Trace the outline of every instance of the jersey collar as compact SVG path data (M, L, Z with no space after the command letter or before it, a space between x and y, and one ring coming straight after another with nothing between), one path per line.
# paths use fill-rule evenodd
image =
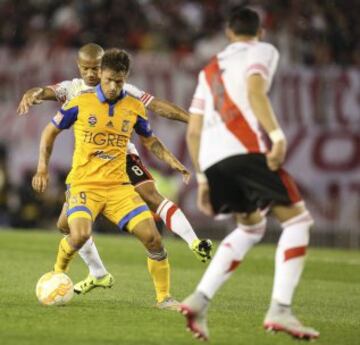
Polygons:
M99 83L96 87L96 94L99 100L103 103L105 103L105 102L110 104L111 103L113 104L124 98L126 95L126 91L122 89L119 96L118 97L115 101L111 101L107 100L104 94L100 84Z

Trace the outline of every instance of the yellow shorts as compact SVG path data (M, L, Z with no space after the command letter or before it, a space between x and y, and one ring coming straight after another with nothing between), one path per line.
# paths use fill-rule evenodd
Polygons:
M109 188L85 187L69 187L67 201L69 206L67 213L69 223L76 218L86 218L92 221L101 213L111 221L119 226L120 229L125 229L131 232L138 223L146 219L153 218L147 206L135 190L133 186L129 185L122 185Z

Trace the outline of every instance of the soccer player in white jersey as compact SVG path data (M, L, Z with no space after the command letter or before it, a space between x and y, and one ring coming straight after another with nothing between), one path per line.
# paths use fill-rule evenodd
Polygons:
M168 229L180 236L186 242L197 257L204 262L208 261L211 257L212 244L210 240L200 240L195 233L191 225L182 211L171 201L165 198L157 191L154 180L142 162L134 145L128 145L127 163L127 172L133 185L152 211L158 215L164 222ZM44 100L57 100L61 102L65 102L85 91L95 87L99 83L98 72L104 51L99 45L91 43L80 48L78 55L78 67L82 79L75 79L46 87L36 87L29 90L25 93L18 107L18 114L26 114L32 105L40 103ZM89 274L87 278L76 284L74 288L76 293L86 293L95 287L111 287L113 283L113 277L106 269L99 255L93 240L89 239L78 253L89 267ZM186 122L188 121L188 115L185 111L171 103L154 97L132 85L125 84L124 89L128 94L141 100L147 108L166 118ZM57 224L58 228L65 234L69 231L66 214L67 203L65 203Z
M198 185L198 206L207 215L230 212L236 215L237 228L222 241L214 257L193 294L184 300L181 305L181 312L187 317L187 325L196 336L206 341L209 337L207 325L207 310L210 302L216 292L231 275L250 249L261 240L265 232L266 220L260 210L265 207L269 207L273 215L280 223L283 229L276 252L274 283L271 304L263 323L266 329L286 332L296 337L310 339L319 337L319 332L309 327L305 327L293 314L291 308L294 293L302 273L307 247L309 243L309 231L314 221L304 204L293 180L282 167L286 151L286 139L278 123L267 94L277 67L279 53L271 44L259 42L261 32L257 13L247 8L235 7L229 14L226 33L231 43L222 51L200 72L198 83L190 110L190 118L187 135L188 147L197 173ZM268 135L272 143L269 151L264 140L263 130Z

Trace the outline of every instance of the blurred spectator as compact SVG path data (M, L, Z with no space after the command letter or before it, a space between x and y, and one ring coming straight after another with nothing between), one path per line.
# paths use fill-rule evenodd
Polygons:
M239 3L253 7L260 12L269 39L279 46L282 52L283 63L303 63L311 65L323 63L334 63L346 65L358 63L357 47L360 35L360 27L357 23L360 10L360 2L356 0L316 0L312 1L300 0L245 0L241 1L201 0L124 0L120 2L113 0L0 0L0 44L15 47L22 47L32 41L49 43L54 47L65 46L78 47L86 42L93 41L105 46L119 46L132 50L170 50L175 53L181 54L196 51L201 59L206 59L220 48L225 43L222 35L223 15L229 6Z

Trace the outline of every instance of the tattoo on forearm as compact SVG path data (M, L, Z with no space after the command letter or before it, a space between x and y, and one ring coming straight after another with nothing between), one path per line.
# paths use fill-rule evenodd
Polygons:
M189 115L185 112L180 109L175 109L172 107L166 107L166 108L158 106L152 106L150 109L160 116L168 119L175 120L188 123Z
M151 152L155 154L160 160L164 160L164 151L165 151L164 147L161 142L157 141L156 141L152 143L150 147Z
M181 164L175 156L159 141L154 141L150 146L150 150L156 157L170 165L173 168L178 168L182 165Z

